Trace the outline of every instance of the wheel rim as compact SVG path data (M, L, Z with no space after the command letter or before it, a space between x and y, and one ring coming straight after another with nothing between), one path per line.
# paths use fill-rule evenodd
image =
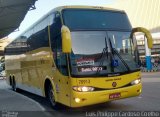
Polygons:
M52 86L50 86L49 95L49 99L52 105L55 106L56 104L55 99L54 92L52 88Z

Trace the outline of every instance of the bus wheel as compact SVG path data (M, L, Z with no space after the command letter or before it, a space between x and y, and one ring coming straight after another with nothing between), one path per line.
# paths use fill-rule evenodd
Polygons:
M48 96L47 96L49 101L51 105L54 109L58 109L57 106L57 102L56 104L54 92L52 85L51 86L51 82L48 86L48 94L47 92Z
M9 80L9 85L12 86L12 79L10 75Z
M14 77L12 80L12 90L15 91L16 91L16 82Z

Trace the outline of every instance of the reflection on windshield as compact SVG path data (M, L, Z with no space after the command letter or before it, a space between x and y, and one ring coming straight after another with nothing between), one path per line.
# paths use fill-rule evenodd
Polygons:
M120 32L110 31L107 33L112 43L112 47L116 49L119 53L122 53L133 54L133 53L132 49L133 50L132 46L133 48L132 41L129 37L130 33L128 32L122 32L124 33Z
M132 41L129 37L130 33L128 32L122 32L110 31L106 34L108 34L108 36L112 43L112 47L116 50L117 50L117 51L122 58L130 69L130 70L134 70L138 68L138 64L135 62L134 58L135 54L134 56L134 50Z
M113 32L101 31L80 31L76 32L72 32L71 34L72 38L72 52L70 57L71 59L71 74L76 75L98 75L96 74L103 75L113 73L123 73L128 71L125 64L127 64L127 66L132 67L130 70L134 70L138 69L138 67L133 57L133 46L130 38L129 37L130 32L119 32L111 31ZM112 47L113 48L119 53L113 52L111 50L111 45L109 45L109 40L108 39L112 40L111 41ZM108 48L107 49L104 54L104 48L106 49L106 47ZM115 64L115 61L117 65L113 65L113 61Z
M106 32L100 32L100 31L95 33L95 32L86 31L84 32L72 32L72 45L73 53L76 54L89 55L93 54L100 53L102 52L103 48L105 48L104 40L106 35Z

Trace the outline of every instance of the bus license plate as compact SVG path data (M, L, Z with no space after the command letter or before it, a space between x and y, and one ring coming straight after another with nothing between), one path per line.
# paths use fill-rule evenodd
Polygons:
M121 98L119 97L121 97L121 93L114 93L109 95L109 99Z

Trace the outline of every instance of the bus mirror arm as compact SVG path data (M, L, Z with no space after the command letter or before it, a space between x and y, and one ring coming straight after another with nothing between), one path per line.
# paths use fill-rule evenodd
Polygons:
M67 26L63 25L61 29L62 39L62 52L65 53L71 53L71 34L69 28Z
M132 38L134 33L136 32L140 32L144 33L147 39L148 47L149 48L151 49L153 46L153 40L150 32L145 28L141 27L136 27L138 28L133 28L131 33L130 38Z

